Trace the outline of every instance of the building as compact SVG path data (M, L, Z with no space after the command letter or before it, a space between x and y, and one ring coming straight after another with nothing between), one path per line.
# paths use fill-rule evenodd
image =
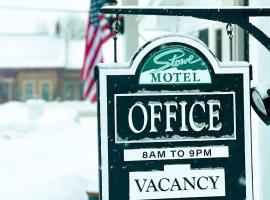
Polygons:
M155 37L165 34L180 33L194 36L200 38L207 45L220 61L226 62L230 61L230 56L229 39L226 30L226 24L206 20L196 19L188 17L149 16L126 16L126 21L133 21L133 25L126 24L125 30L127 30L126 34L122 40L125 54L122 61L128 61L135 51L146 42ZM247 61L251 63L253 67L253 75L252 86L256 86L266 82L270 82L269 76L270 72L269 64L270 52L265 49L260 43L251 36L247 34L239 27L233 25L233 48L232 53L234 61ZM254 177L259 185L259 190L255 195L260 199L270 199L270 190L266 187L269 185L270 171L270 159L268 155L270 151L269 145L270 137L270 128L263 123L251 108L252 116L252 126L253 148L256 152L254 166L260 171ZM214 1L210 0L199 1L195 0L188 0L176 1L173 0L169 3L174 6L218 7L225 6L245 6L266 7L270 7L270 2L266 0L218 0ZM269 38L270 34L269 22L270 17L265 18L259 17L255 17L250 19L252 23L266 33ZM149 6L170 5L166 2L157 0L150 0L146 1L132 1L128 3L142 6ZM125 38L138 38L130 42ZM126 5L125 0L121 4ZM136 27L136 22L138 22Z
M82 88L83 83L80 79L80 72L82 64L84 52L84 41L68 41L55 37L47 35L13 35L9 36L0 36L2 47L0 51L0 102L5 102L13 100L17 100L22 101L33 98L40 98L47 101L58 100L82 100Z

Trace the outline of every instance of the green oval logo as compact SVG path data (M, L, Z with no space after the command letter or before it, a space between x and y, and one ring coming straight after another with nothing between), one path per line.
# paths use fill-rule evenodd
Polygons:
M211 78L209 70L206 64L202 58L193 50L184 46L180 45L174 45L165 47L158 51L152 54L143 66L140 77L139 83L142 84L192 84L207 83L211 83Z

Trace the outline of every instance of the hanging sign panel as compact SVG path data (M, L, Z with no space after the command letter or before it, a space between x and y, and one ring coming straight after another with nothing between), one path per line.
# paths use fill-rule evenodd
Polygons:
M166 36L149 42L135 55L130 64L99 65L96 69L99 105L99 136L100 178L100 194L102 200L111 200L128 199L132 200L147 199L217 199L221 200L244 199L253 200L253 190L250 123L249 80L249 63L243 63L222 67L215 57L201 41L185 36Z

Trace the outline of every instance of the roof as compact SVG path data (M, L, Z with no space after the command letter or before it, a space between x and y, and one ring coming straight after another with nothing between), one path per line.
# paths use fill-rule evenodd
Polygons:
M84 41L69 42L67 45L64 39L59 38L47 35L15 35L11 36L0 36L0 68L59 68L80 69L82 65L83 57L84 53ZM66 46L68 46L68 50L66 50Z
M85 45L85 41L83 40L78 40L70 42L69 41L68 47L69 45L68 50L67 64L66 68L69 69L81 69L83 64L84 55Z

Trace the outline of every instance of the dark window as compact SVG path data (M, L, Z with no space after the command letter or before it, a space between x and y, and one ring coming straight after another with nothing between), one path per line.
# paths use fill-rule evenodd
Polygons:
M80 100L82 100L84 95L83 96L84 92L84 84L82 82L80 85Z
M41 95L42 99L46 100L47 101L51 100L50 99L50 87L49 83L42 83L41 86Z
M216 41L216 56L221 62L222 60L222 31L223 30L219 29L218 30L217 29L215 33Z
M34 86L33 88L33 83L29 83L31 82L27 83L24 85L24 89L25 99L29 99L33 98L34 94L33 96L34 90L33 91Z
M65 98L65 100L74 100L75 98L75 90L74 85L71 85L69 84L65 86L64 94Z
M21 98L18 88L17 84L12 84L12 91L11 95L12 95L11 99L14 100L18 101L22 99Z
M209 44L209 40L208 31L209 33L208 29L204 29L200 31L199 32L199 39L203 41L208 47Z
M8 101L8 97L9 87L8 83L4 82L0 82L0 102L4 102Z

